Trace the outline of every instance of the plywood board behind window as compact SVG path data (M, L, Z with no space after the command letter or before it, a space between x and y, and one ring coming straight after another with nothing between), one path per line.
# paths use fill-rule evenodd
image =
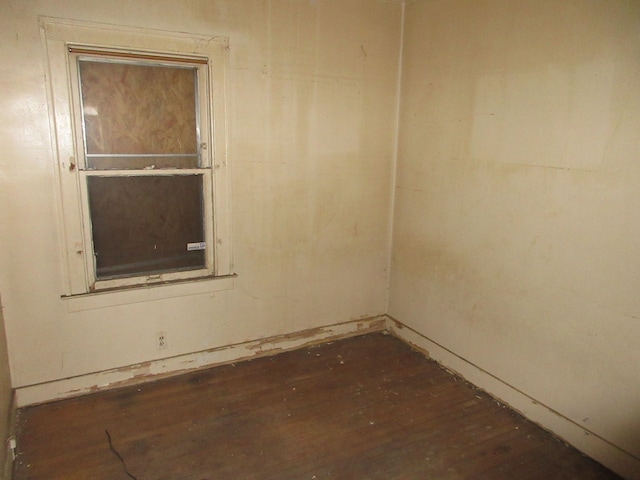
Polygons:
M81 60L79 65L82 95L85 144L88 167L98 169L162 167L194 168L198 166L197 109L197 69L193 67L181 67ZM117 157L117 155L134 155L160 154L164 156L152 157ZM97 153L101 157L91 157Z

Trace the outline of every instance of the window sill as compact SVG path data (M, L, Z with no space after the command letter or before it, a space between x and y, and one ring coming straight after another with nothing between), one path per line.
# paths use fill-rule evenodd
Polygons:
M77 312L87 310L165 299L211 293L233 289L236 274L227 276L215 277L205 279L150 285L113 290L108 290L85 294L62 297L68 312Z

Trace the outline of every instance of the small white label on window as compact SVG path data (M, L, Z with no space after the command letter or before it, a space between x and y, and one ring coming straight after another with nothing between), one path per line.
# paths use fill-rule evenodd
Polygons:
M194 242L190 243L187 243L187 251L204 250L206 247L206 242Z

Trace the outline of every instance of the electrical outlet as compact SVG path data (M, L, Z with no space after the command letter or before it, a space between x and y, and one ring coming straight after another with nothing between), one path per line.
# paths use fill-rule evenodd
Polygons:
M168 344L166 332L158 332L156 337L156 341L157 349L161 350L162 349L166 349L168 346Z
M7 441L7 445L12 457L12 460L16 460L15 459L17 455L16 449L17 451L17 443L15 437L11 436L12 437L9 437Z

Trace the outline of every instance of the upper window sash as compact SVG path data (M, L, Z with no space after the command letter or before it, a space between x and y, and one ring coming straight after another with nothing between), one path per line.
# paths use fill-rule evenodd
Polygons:
M78 145L78 169L83 170L125 170L188 168L206 168L211 166L211 134L209 126L209 71L206 59L191 59L177 58L172 62L170 57L154 55L138 55L109 50L88 50L69 46L69 63L71 87L73 94L76 122L75 129L76 139L83 142L82 148ZM152 116L135 123L135 112L117 112L118 103L100 98L100 88L118 82L118 75L144 75L149 83L133 92L145 102L144 94L164 94L170 109L193 109L193 125L171 125L168 129ZM120 146L100 145L100 120L106 116L112 127L118 119L123 124L119 128L129 128L128 136L134 138L133 142ZM174 89L163 90L163 82L174 82L177 87L194 89L194 105L178 105L178 94L171 96ZM162 132L163 138L157 139L158 132ZM99 104L105 111L98 112Z

